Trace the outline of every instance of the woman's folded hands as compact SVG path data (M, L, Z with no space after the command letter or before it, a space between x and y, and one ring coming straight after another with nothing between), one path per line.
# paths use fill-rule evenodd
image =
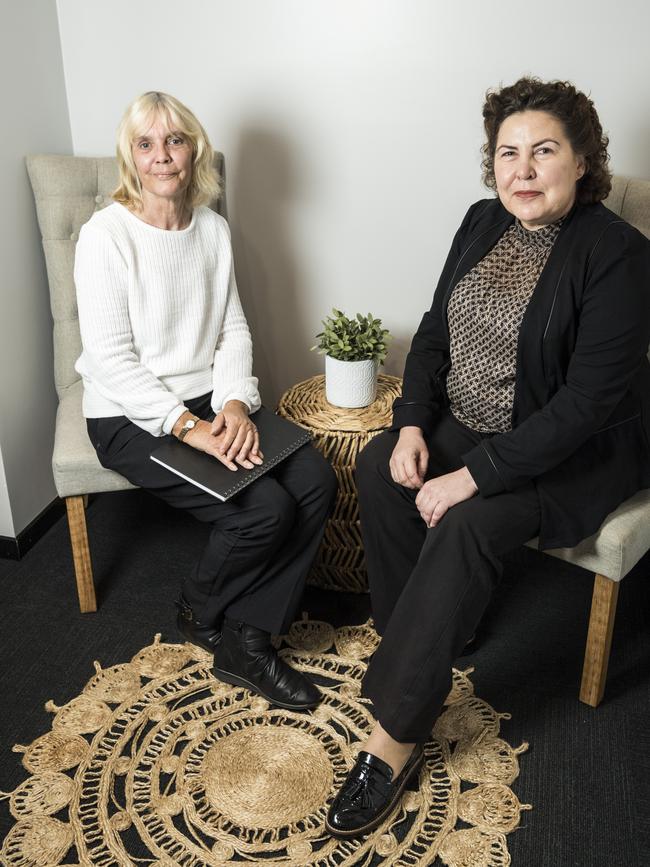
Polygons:
M419 512L427 527L435 527L450 508L460 502L469 499L477 493L478 489L468 469L464 466L458 470L424 481L429 459L429 452L421 429L417 427L405 427L400 430L399 440L393 451L389 465L393 481L407 488L418 491L415 502Z
M215 417L212 423L200 420L196 425L185 437L184 442L213 456L231 470L237 470L237 465L250 469L263 462L263 454L259 447L259 435L256 427L249 417L246 405L239 401L234 400L226 403L223 408Z

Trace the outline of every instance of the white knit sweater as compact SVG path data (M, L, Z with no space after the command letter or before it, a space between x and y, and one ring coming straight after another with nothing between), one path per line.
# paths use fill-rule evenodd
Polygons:
M212 408L217 413L229 399L239 399L254 412L260 404L256 378L252 376L252 344L236 288L229 229L224 219L206 207L195 208L189 227L178 231L167 231L146 224L120 204L114 204L97 213L82 227L77 245L74 271L83 351L75 366L84 381L83 415L90 418L122 415L157 437L169 432L185 408L183 401L212 391Z

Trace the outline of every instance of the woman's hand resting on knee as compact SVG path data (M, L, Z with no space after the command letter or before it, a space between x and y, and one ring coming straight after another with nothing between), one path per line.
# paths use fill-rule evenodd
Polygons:
M419 491L415 501L417 508L428 527L435 527L449 508L458 503L471 498L477 493L478 489L467 467L424 482L429 458L429 453L421 428L409 426L401 429L398 441L392 453L389 465L393 481L407 488Z
M422 487L428 464L429 453L420 427L409 426L401 428L398 441L392 453L389 464L392 480L408 489L418 489Z
M422 485L415 501L421 516L428 527L435 527L451 507L472 497L477 493L478 489L469 471L465 466L458 470L432 479Z

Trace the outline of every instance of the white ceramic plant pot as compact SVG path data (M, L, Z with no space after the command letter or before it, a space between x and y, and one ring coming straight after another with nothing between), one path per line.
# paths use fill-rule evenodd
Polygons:
M357 408L367 406L375 400L377 389L377 383L379 362L374 360L352 361L342 361L326 355L326 397L328 402L336 406L348 408Z

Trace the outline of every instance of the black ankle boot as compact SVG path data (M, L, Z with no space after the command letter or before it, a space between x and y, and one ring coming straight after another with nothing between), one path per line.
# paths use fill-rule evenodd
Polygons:
M246 688L262 696L274 705L295 710L309 709L317 706L321 698L319 690L309 679L283 661L270 642L270 634L249 625L225 618L222 627L221 639L215 652L214 674L219 680Z
M193 610L181 594L176 604L179 610L177 617L177 627L186 640L204 649L210 653L214 653L215 648L220 639L221 633L213 626L207 625L195 618Z

